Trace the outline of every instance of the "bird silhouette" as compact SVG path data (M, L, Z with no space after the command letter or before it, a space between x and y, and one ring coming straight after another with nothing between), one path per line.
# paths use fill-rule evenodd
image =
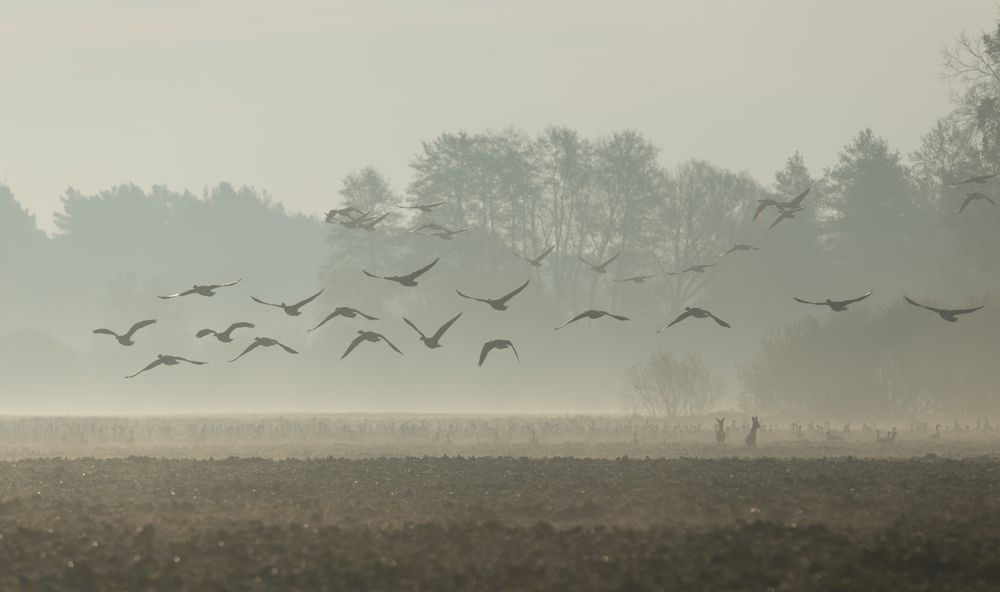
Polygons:
M416 325L404 316L403 320L418 333L420 339L427 347L432 349L440 347L439 341L447 330L463 315L459 313L441 326L437 330L431 337L426 336Z
M618 279L614 279L613 281L620 282L632 282L638 284L643 284L646 280L655 278L655 275L642 275L640 276L636 276L625 278Z
M409 231L409 233L416 233L422 230L426 229L438 231L443 232L447 231L448 229L442 225L435 223L425 223L420 226Z
M726 328L730 328L731 325L704 309L696 307L685 307L685 311L668 324L657 331L657 333L661 333L670 327L688 318L711 318L719 325Z
M529 258L523 255L519 254L515 252L515 255L523 259L536 268L541 267L541 262L552 252L556 245L551 245L540 254L534 258Z
M196 338L202 338L212 334L221 342L228 343L233 341L232 334L233 331L240 328L255 328L255 324L248 322L235 322L222 332L207 328L200 330L196 333Z
M204 362L191 360L178 356L167 355L159 354L155 360L139 371L134 374L124 377L127 379L133 378L146 371L160 365L174 366L182 362L184 362L196 365L203 365L208 362Z
M758 200L758 206L754 214L752 219L756 220L763 211L769 207L779 207L780 203L776 199L766 198L767 199Z
M194 285L191 289L166 296L158 296L158 298L165 299L170 299L195 294L208 297L214 296L217 289L234 285L240 282L242 280L237 280L229 283L206 285Z
M829 299L819 302L808 301L794 296L793 299L800 303L823 306L829 306L831 310L838 312L847 310L848 305L861 301L869 297L874 292L869 290L869 292L859 297L851 299L836 301Z
M362 270L365 275L373 278L396 282L407 287L412 287L417 285L416 279L429 270L440 260L437 258L427 265L415 271L405 275L399 276L381 276L371 273L366 270Z
M690 266L680 271L672 272L667 272L667 275L677 275L682 274L688 272L703 273L710 267L717 265L718 264L699 264Z
M349 217L349 219L353 219L355 217L348 215L355 213L358 215L365 216L364 212L353 206L337 209L332 209L325 213L325 223L339 223L336 217L340 216Z
M322 321L312 328L307 330L307 332L311 332L317 329L332 319L341 316L348 318L353 318L360 316L370 320L378 320L378 317L372 316L350 307L338 307L331 313L326 316Z
M609 317L621 321L626 321L630 320L629 318L624 316L615 314L600 310L590 309L575 316L560 326L555 328L556 331L568 325L584 318L591 319L597 319L603 317Z
M339 221L337 222L346 228L356 229L369 222L373 219L370 215L371 211L363 213L353 218L346 220Z
M458 290L455 291L461 296L468 299L485 303L489 305L495 310L502 311L507 309L507 302L523 290L530 282L530 280L526 280L522 285L499 298L493 299L486 299L474 297L465 294Z
M811 188L807 188L791 200L786 202L779 202L778 205L779 209L792 209L800 207L801 204L804 199L810 192Z
M960 207L959 212L960 213L973 201L985 200L995 206L997 205L995 201L990 197L982 193L976 192L967 193L966 199L963 202Z
M511 341L504 339L494 339L496 340L487 341L482 347L479 359L478 366L482 366L488 355L493 349L505 349L510 348L519 362L519 356L516 349Z
M257 298L251 295L252 300L258 303L269 306L280 308L289 316L299 316L301 313L301 308L312 301L325 291L322 288L319 292L301 301L291 305L288 305L283 302L279 304L270 303Z
M456 235L464 232L470 229L472 227L465 227L460 229L454 230L444 229L439 232L431 233L430 236L434 236L446 240L451 240Z
M139 329L156 323L156 319L150 319L137 322L125 333L120 335L109 329L101 328L93 330L93 334L106 334L114 336L120 345L129 346L134 344L132 337Z
M381 341L387 344L392 349L402 356L402 353L391 341L382 334L370 331L358 330L358 335L350 344L340 359L344 359L346 357L361 343L366 341L375 343Z
M982 305L974 308L964 309L942 309L921 304L913 300L908 297L904 296L905 300L912 305L926 309L935 312L943 319L953 323L958 321L958 316L971 313L981 309L986 305Z
M229 360L230 363L234 362L255 349L259 347L267 347L278 346L290 354L298 354L298 352L274 339L266 337L256 337L252 343L242 352L237 356L231 360Z
M606 273L606 267L620 256L621 253L617 253L606 261L598 265L593 264L588 261L581 256L578 256L578 260L579 259L590 267L592 271L603 274Z
M760 248L747 244L736 244L721 254L720 257L724 256L737 251L743 251L760 250Z
M792 219L796 213L804 209L805 208L800 207L796 207L798 208L781 209L779 215L772 223L768 228L773 228L782 221L786 219Z
M425 213L429 212L436 208L446 204L446 202L436 202L434 203L425 204L403 205L398 205L397 207L405 209L416 209L421 211Z
M973 176L961 181L952 183L948 183L949 186L957 186L970 183L982 184L991 179L997 177L1000 173L995 174L989 174L985 175Z
M389 212L388 212L376 217L368 219L365 223L358 225L358 228L368 231L375 231L375 226L389 216Z

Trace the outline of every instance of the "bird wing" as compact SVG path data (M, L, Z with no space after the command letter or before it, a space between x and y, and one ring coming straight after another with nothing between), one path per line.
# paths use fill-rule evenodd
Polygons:
M147 320L139 321L133 325L125 335L126 337L130 337L137 331L142 328L156 323L157 321L154 319L149 319Z
M313 295L293 305L291 308L299 308L312 301L324 292L323 288L320 291Z
M753 220L756 220L762 212L773 204L768 201L762 200L758 200L758 206L753 216Z
M605 312L605 315L609 316L617 320L622 321L626 321L630 320L629 318L623 315L620 315L612 313Z
M276 344L290 354L297 354L299 353L295 350L291 348L286 345L279 342L276 342Z
M134 374L124 377L127 379L132 378L163 363L163 358L158 358L152 362L142 369Z
M580 260L592 268L596 267L596 266L585 259L581 256L578 256L579 261Z
M919 307L939 313L941 313L943 309L940 309L921 304L913 300L906 296L903 298L909 303L915 306Z
M506 341L506 342L515 354L516 359L519 361L519 355L517 351L512 342L508 341Z
M544 251L533 260L534 263L539 263L553 251L556 245L552 245Z
M719 325L726 328L731 328L731 325L710 312L706 311L709 317L710 317Z
M824 302L815 302L802 299L797 297L793 297L793 299L801 303L809 304L814 305L826 305L826 303Z
M964 184L966 184L972 182L972 179L967 179L962 181L946 184L949 186L958 186Z
M111 335L117 337L117 334L111 330L104 328L94 329L93 332L95 334L104 334Z
M414 323L413 323L408 319L404 316L403 318L404 322L405 322L417 332L422 338L426 338L426 335L422 333L419 328L416 327Z
M234 362L243 356L261 345L261 343L258 339L253 342L247 348L236 357L228 362Z
M966 314L974 312L984 307L986 305L982 305L974 308L966 309L957 309L949 311L951 314L956 315Z
M282 308L280 305L267 302L264 301L257 298L252 295L251 294L251 299L256 302L261 304L275 307Z
M232 282L220 284L213 287L213 289L216 288L227 287L232 286L237 284L242 280L240 279L237 280Z
M732 247L721 254L720 257L728 254L737 250L739 250L735 247L736 246Z
M490 351L496 347L497 341L490 341L483 344L478 364L481 367Z
M356 309L351 309L356 313L361 316L369 320L378 320L378 317L372 316L362 312L361 311Z
M588 311L584 311L586 312L580 313L571 319L558 327L555 328L556 331L576 321L586 317Z
M461 296L465 298L477 301L487 303L491 303L492 301L491 300L474 297L467 295L456 289L456 292Z
M344 359L348 355L365 339L364 335L359 334L350 344L340 359Z
M228 327L225 332L230 333L235 330L241 328L255 328L255 324L248 322L235 322Z
M869 292L861 296L856 298L843 301L840 303L845 305L850 304L861 301L867 298L872 295L873 291L869 291Z
M177 356L173 356L175 359L181 361L197 365L203 365L207 363L208 362L196 361Z
M383 276L381 276L373 274L363 269L363 273L368 276L373 278L380 279L387 279Z
M779 215L772 223L769 227L769 228L773 228L775 226L787 217L786 212L782 211Z
M334 311L325 317L322 321L312 328L307 330L307 332L311 332L317 329L323 325L330 320L334 318L340 314L339 311Z
M170 299L188 295L192 294L196 292L194 289L190 289L181 292L165 296L158 296L158 298L163 299Z
M422 207L427 208L437 208L435 207L441 206L445 204L445 202L437 202L433 203L427 204L422 204Z
M440 258L436 258L435 260L421 268L407 275L401 277L400 279L413 280L426 272L436 265Z
M802 201L810 192L811 188L807 188L788 203L793 207L797 207Z
M525 283L520 286L512 291L508 293L499 299L499 303L505 303L522 291L530 283L530 279L525 281Z
M966 208L969 203L975 199L975 197L971 195L969 195L963 202L960 207L959 212L960 213Z
M434 340L439 340L445 333L462 315L462 313L459 313L444 324L436 331L433 337Z
M605 267L615 260L619 257L621 253L619 252L603 263L599 266L597 267Z
M989 196L984 195L984 198L988 201L993 205L995 206L998 204Z
M395 346L390 340L383 335L379 334L379 337L380 335L382 341L383 341L390 347L399 354L402 355L403 353L400 349Z
M659 333L665 331L665 330L691 316L691 312L688 310L686 310L668 324L656 332Z
M199 330L196 334L197 339L198 338L202 338L209 335L213 334L217 334L217 332L212 329L208 328L205 329Z

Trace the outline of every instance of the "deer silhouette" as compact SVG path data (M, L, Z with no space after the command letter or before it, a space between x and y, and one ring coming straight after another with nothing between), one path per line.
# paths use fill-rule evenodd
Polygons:
M725 443L726 437L725 418L716 418L716 425L715 436L717 444L721 445Z
M752 416L752 423L749 434L745 439L745 443L748 448L756 449L757 431L761 426L758 420L757 416Z

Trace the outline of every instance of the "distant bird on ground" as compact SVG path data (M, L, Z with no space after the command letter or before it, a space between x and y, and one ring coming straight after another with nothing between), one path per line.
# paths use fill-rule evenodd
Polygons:
M301 308L312 301L324 292L323 288L319 292L301 301L291 305L288 305L283 302L279 304L270 303L259 299L251 295L252 300L258 303L269 306L280 308L289 316L299 316L301 313Z
M718 264L696 264L688 267L680 271L671 272L667 272L667 275L677 275L682 274L688 272L703 273L710 267L717 265Z
M976 192L967 193L966 199L963 202L960 207L959 212L960 213L973 201L985 200L995 206L997 205L995 201L990 197L982 193Z
M620 256L621 253L618 253L606 261L598 265L591 263L582 257L578 256L578 260L579 259L590 267L592 271L603 274L606 273L606 267Z
M412 287L417 285L416 279L429 270L440 260L437 258L429 264L415 271L405 275L399 276L381 276L373 274L363 269L363 273L368 276L373 278L396 282L407 287Z
M796 213L804 209L805 208L799 207L796 208L782 209L779 215L772 223L768 228L772 228L778 224L785 219L792 219Z
M370 219L364 223L359 225L358 228L363 229L367 231L375 231L375 226L389 216L389 211L381 215Z
M995 174L989 174L985 175L973 176L961 181L952 183L948 183L947 185L952 186L957 186L970 183L981 184L1000 175L1000 173Z
M435 233L431 233L430 236L434 236L446 240L451 240L456 235L464 232L470 229L472 227L465 227L460 229L455 230L451 230L445 229L439 232Z
M525 260L534 267L541 267L541 262L552 252L556 245L551 245L540 254L534 258L528 258L527 256L519 254L515 252L515 255Z
M967 309L942 309L924 305L918 303L908 297L904 296L905 300L910 304L935 312L943 319L950 322L958 322L958 315L968 314L976 311L984 307L985 305Z
M217 289L234 285L240 282L242 280L237 280L232 282L222 284L206 285L194 285L191 289L166 296L158 296L158 298L165 299L170 299L195 294L208 297L214 296Z
M307 330L307 332L312 332L334 318L341 316L348 318L355 318L357 315L369 320L378 320L378 317L371 316L351 307L338 307L331 313L326 316L322 321L312 328Z
M156 359L141 370L132 375L126 376L125 379L133 378L138 375L157 366L162 365L173 366L179 364L180 362L184 362L196 365L205 365L207 362L196 361L177 356L159 354Z
M688 318L711 318L719 325L726 328L730 328L732 326L705 309L694 307L685 307L685 312L682 313L667 325L657 331L657 333L661 333L670 327Z
M437 202L433 203L425 204L403 205L398 205L397 207L405 209L417 209L424 213L429 212L436 208L446 204L446 202Z
M838 301L834 301L828 298L824 301L816 302L805 300L797 297L793 297L794 300L800 303L823 306L829 306L831 310L838 312L847 310L848 305L861 301L869 297L874 291L869 291L868 293L856 298Z
M439 224L433 223L425 223L420 226L409 231L409 233L415 233L425 229L428 229L442 232L447 231L447 228Z
M655 278L655 275L643 275L639 276L635 276L627 278L615 279L612 281L621 282L632 282L638 284L644 283L646 280Z
M132 337L139 329L156 323L156 319L150 319L137 322L125 333L120 335L109 329L101 328L93 330L93 334L105 334L114 336L120 345L129 346L134 344Z
M290 354L298 354L298 352L274 339L266 337L256 337L252 343L241 353L235 358L229 361L230 363L234 362L251 351L259 347L270 347L276 345L283 349Z
M737 251L742 251L761 250L760 248L747 244L736 244L721 254L720 256L724 256Z
M348 217L350 214L355 213L361 216L366 215L360 210L350 205L349 207L337 209L332 209L327 212L325 218L325 223L339 223L336 217L341 216ZM351 215L350 218L354 218Z
M510 348L519 362L519 356L516 349L511 341L504 339L497 339L495 340L487 341L483 346L480 355L478 364L481 368L489 353L494 349L505 349Z
M347 356L361 343L366 341L375 343L381 341L385 342L388 346L402 356L402 352L396 346L383 335L379 333L368 331L358 330L358 335L350 344L340 359L343 359Z
M510 292L499 298L493 299L486 299L469 296L456 289L456 292L461 296L465 298L485 303L489 305L495 310L502 311L507 309L507 302L523 290L530 282L530 280L526 280L522 285Z
M630 319L624 316L611 313L605 311L590 309L575 316L571 319L560 326L555 328L556 331L568 325L584 318L591 319L596 319L607 316L620 321L627 321Z
M437 331L430 337L427 336L408 319L404 315L403 320L418 333L420 339L427 347L432 349L440 347L439 341L444 334L463 314L459 313L437 329Z
M232 334L233 331L240 328L255 328L255 324L248 322L237 322L232 324L226 329L220 332L208 328L200 330L196 333L196 338L202 338L212 334L221 342L228 343L233 341Z

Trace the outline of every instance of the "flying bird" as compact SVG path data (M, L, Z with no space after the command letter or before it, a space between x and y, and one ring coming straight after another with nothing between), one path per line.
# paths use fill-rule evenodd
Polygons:
M388 346L402 356L402 352L396 346L383 335L377 332L358 330L358 335L350 344L340 359L344 359L346 357L361 343L366 341L375 343L381 341L385 342Z
M194 285L191 289L166 296L158 296L158 298L165 299L170 299L195 294L208 297L214 296L217 289L234 285L240 282L239 278L238 280L228 283L208 285Z
M339 221L340 224L346 228L356 229L369 222L373 219L370 216L371 211L361 214L356 217L343 221Z
M124 377L127 379L133 378L146 371L160 365L174 366L182 362L198 365L205 365L207 362L196 361L177 356L158 354L157 359L152 362L142 369L134 374Z
M995 174L989 174L985 175L973 176L961 181L952 183L948 183L949 186L957 186L970 183L982 184L991 179L997 177L1000 173Z
M642 275L640 276L635 276L627 278L615 279L612 281L621 282L632 282L638 284L643 284L646 280L655 278L655 275Z
M720 256L724 256L737 251L742 251L761 250L760 248L747 244L736 244L721 254Z
M546 249L540 254L534 258L529 258L523 255L519 254L515 252L515 255L525 260L534 267L541 267L541 262L552 252L556 245L552 245Z
M788 209L798 208L801 204L804 199L810 192L811 188L807 188L791 200L786 202L779 202L778 207L783 210Z
M960 207L959 212L960 213L973 201L983 200L987 201L993 205L997 205L995 201L990 197L982 193L976 192L967 193L966 199L963 202Z
M434 230L444 232L448 230L447 228L439 224L435 223L425 223L420 226L409 231L409 233L415 233L420 231L426 229Z
M378 320L378 317L371 316L351 307L338 307L331 313L326 316L322 321L312 328L307 330L307 332L311 332L317 329L332 319L341 316L348 318L353 318L360 316L370 320Z
M440 347L439 341L444 334L463 314L459 313L437 329L437 331L430 337L427 336L412 322L404 316L403 320L418 333L420 339L427 347L432 349Z
M279 304L270 303L259 299L251 295L252 300L258 303L265 305L283 309L286 314L290 316L299 316L301 313L301 308L312 301L325 291L322 288L319 292L297 303L290 305L288 305L283 302Z
M493 299L486 299L469 296L456 289L456 292L461 296L465 298L485 303L489 305L495 310L502 311L507 309L507 302L523 290L530 282L530 280L526 280L522 285L510 292L499 298Z
M489 353L494 349L505 349L510 348L519 362L519 356L516 349L511 341L504 339L497 339L495 340L487 341L483 346L480 355L478 364L481 368Z
M228 343L233 341L232 334L233 331L240 328L255 328L255 324L248 322L237 322L232 324L226 329L220 332L207 328L200 330L196 333L196 338L202 338L212 334L221 342Z
M436 208L446 204L446 202L437 202L433 203L425 204L403 205L398 205L397 207L405 209L417 209L425 213L429 212Z
M758 200L758 206L756 210L752 219L756 220L763 211L769 207L779 207L782 202L778 202L777 200L769 198L765 198L767 199Z
M120 345L129 346L134 344L132 337L138 330L158 322L154 319L150 319L137 322L125 333L120 335L109 329L101 328L93 330L93 334L105 334L114 336Z
M252 343L241 353L233 359L228 361L232 363L251 351L259 347L271 347L276 345L283 349L290 354L298 354L297 351L281 343L274 339L266 337L256 337Z
M578 258L590 267L592 271L603 274L606 273L606 267L620 256L621 253L619 252L612 257L606 261L598 265L592 264L582 257L578 255Z
M417 285L416 279L429 270L440 260L437 257L435 260L423 267L415 271L405 275L399 276L381 276L373 274L363 269L363 273L368 276L374 278L397 282L406 287L412 287Z
M905 300L910 304L935 312L943 319L953 323L958 321L958 315L968 314L976 311L984 307L985 305L967 309L942 309L924 305L918 303L908 297L904 296Z
M450 240L456 235L464 232L470 229L472 227L465 227L457 230L453 230L443 229L442 231L435 233L431 233L430 236L434 236L446 240Z
M367 231L375 231L375 226L389 216L389 212L385 213L376 217L368 219L365 223L361 224L356 227L363 229Z
M834 301L828 298L824 301L816 302L805 300L797 297L793 297L794 300L801 303L822 306L829 306L831 310L838 312L847 310L848 305L861 301L869 297L874 291L869 291L868 293L856 298L838 301Z
M711 318L719 325L726 328L730 328L732 326L705 309L694 307L685 307L685 311L668 324L656 332L661 333L670 327L688 318Z
M796 212L797 213L805 208L799 207L795 207L797 208L781 209L779 215L772 223L768 228L772 228L778 224L785 219L793 219Z
M718 264L699 264L690 266L680 271L674 272L667 272L667 275L677 275L688 272L703 273L705 272L707 268L717 265Z
M631 320L627 317L611 313L605 311L590 309L575 316L571 319L560 326L555 328L556 331L568 325L584 318L591 319L597 319L603 317L610 317L619 321L626 321Z
M364 212L353 206L337 209L332 209L327 212L325 216L325 223L340 223L337 219L338 216L350 217L348 219L353 219L352 213L356 213L357 215L364 216Z

